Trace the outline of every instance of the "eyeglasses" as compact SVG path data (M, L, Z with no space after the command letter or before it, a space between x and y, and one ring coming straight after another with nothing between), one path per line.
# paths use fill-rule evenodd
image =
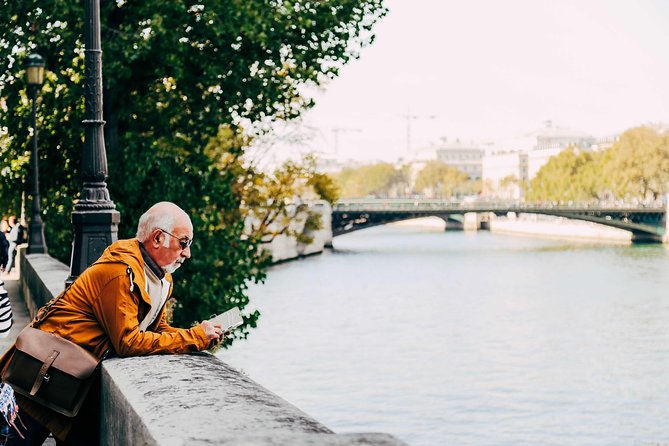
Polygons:
M160 228L159 228L162 232L175 238L179 241L180 246L182 250L184 250L191 246L193 242L193 239L189 239L185 237L180 238Z

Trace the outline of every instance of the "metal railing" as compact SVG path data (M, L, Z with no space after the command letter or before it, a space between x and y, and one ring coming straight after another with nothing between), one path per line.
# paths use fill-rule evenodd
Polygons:
M354 211L398 211L402 212L411 211L456 211L460 210L464 212L507 211L511 212L534 211L580 211L584 210L599 211L612 211L645 212L650 211L654 212L665 211L665 206L646 206L635 204L607 203L606 204L586 203L557 204L551 203L525 203L517 201L475 201L471 202L433 199L348 199L337 202L333 207L333 211L337 212Z

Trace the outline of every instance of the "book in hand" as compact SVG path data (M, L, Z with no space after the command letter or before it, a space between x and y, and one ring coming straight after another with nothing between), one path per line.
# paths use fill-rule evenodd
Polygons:
M233 308L210 319L210 322L220 324L223 332L230 332L244 323L239 308L233 306Z

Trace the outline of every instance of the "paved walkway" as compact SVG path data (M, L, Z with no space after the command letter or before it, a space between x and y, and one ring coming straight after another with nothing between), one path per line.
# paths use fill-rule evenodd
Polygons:
M11 274L7 276L3 274L0 278L0 281L4 281L6 290L8 292L11 304L13 317L13 324L8 337L0 339L0 354L3 354L14 342L20 332L30 321L30 317L26 306L19 292L19 286L18 275Z
M22 329L29 323L31 319L29 315L28 310L19 292L19 278L18 273L13 272L9 274L1 274L0 278L5 284L5 288L8 292L11 304L13 316L13 325L8 337L0 339L0 354L4 354L11 346ZM47 438L42 446L56 446L54 438Z

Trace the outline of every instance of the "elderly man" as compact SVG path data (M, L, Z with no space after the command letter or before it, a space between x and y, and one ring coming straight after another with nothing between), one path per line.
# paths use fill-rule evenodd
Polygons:
M190 329L172 328L165 320L165 303L172 291L171 275L191 254L190 247L193 240L193 228L189 216L174 203L162 202L154 205L140 217L136 239L118 241L107 248L99 259L81 274L54 305L54 309L38 327L76 343L100 358L109 350L122 357L153 354L184 353L204 350L222 340L223 336L220 325L205 321ZM93 390L77 417L73 419L58 414L17 394L21 418L27 429L24 440L14 432L7 445L41 445L50 431L61 445L89 445L98 443L97 420L97 392ZM6 355L1 360L3 369L7 360Z

